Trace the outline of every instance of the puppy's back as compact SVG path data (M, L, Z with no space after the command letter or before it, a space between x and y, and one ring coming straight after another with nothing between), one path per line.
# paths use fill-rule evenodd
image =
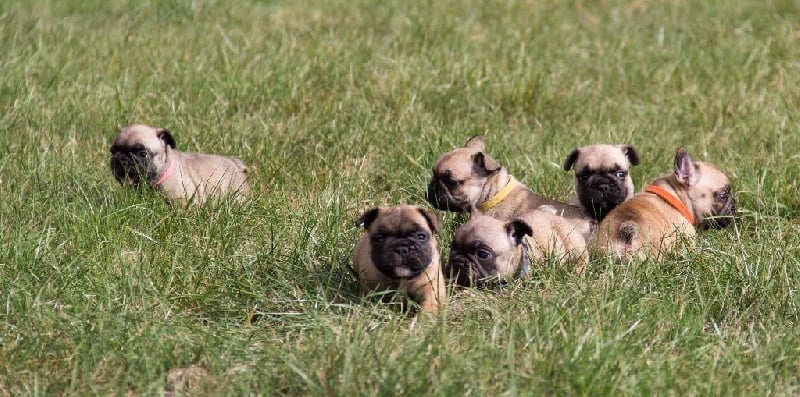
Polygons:
M228 194L235 194L239 201L249 194L249 185L247 181L247 168L242 161L236 158L210 154L200 153L173 152L181 157L185 168L181 170L193 183L195 199L212 197L221 197ZM191 188L186 186L187 191Z
M635 258L644 259L649 254L654 254L658 260L664 251L669 249L676 244L680 234L694 235L694 228L682 217L669 218L664 216L663 208L665 204L661 199L653 195L640 193L616 207L598 226L590 248L594 255L603 257L612 256L618 259L631 259Z

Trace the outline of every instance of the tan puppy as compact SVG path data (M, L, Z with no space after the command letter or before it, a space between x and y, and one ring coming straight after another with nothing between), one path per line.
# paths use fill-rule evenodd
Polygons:
M574 219L581 219L588 224L590 220L579 207L560 202L538 195L510 175L507 170L486 153L483 136L477 135L469 140L464 147L449 152L441 156L434 165L432 178L429 184L426 196L427 200L437 209L458 212L469 211L474 207L487 215L503 220L510 220L531 211L544 206L567 218Z
M640 161L639 155L632 145L617 145L597 144L575 149L566 159L564 163L564 171L575 170L575 186L576 196L571 203L582 207L587 215L598 221L602 220L612 209L634 195L634 185L629 173L629 167L638 165Z
M357 219L356 226L363 226L366 230L355 245L352 260L362 286L367 290L396 290L416 301L423 312L436 312L439 304L445 303L445 290L444 279L441 269L439 246L435 236L440 232L442 225L441 218L433 212L417 206L405 205L387 207L378 207L367 211Z
M584 236L583 224L556 215L547 210L534 210L517 219L508 222L482 215L474 215L456 231L452 243L448 263L445 269L445 276L458 284L467 286L493 279L507 280L527 276L531 266L541 265L550 259L561 263L574 262L580 275L589 259L586 240Z
M121 130L111 147L111 168L115 177L122 185L156 189L166 196L172 203L183 206L191 203L201 205L210 199L217 200L227 195L234 195L239 201L250 192L246 177L247 169L239 159L200 153L186 153L176 150L176 141L167 129L157 129L144 125L132 125Z
M693 161L684 147L680 147L676 153L673 174L657 179L641 193L636 194L633 198L621 204L609 213L600 224L591 245L592 251L605 256L612 255L620 259L641 258L652 256L658 260L662 259L664 254L673 250L680 238L684 236L693 242L697 227L704 230L712 226L723 228L729 224L735 212L735 201L731 194L730 182L726 175L715 166L709 163Z

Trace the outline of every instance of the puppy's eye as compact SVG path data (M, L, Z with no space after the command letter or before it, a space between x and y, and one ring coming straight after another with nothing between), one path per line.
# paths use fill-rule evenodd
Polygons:
M492 256L491 252L488 251L484 249L480 249L477 253L477 256L481 259L488 259Z
M580 173L582 174L578 174L577 176L580 181L586 181L589 179L590 175L586 173Z
M727 200L729 196L729 192L727 191L721 191L717 193L717 198L720 200Z
M460 183L460 182L450 177L448 177L443 180L443 181L445 185L449 188L453 188L457 187Z
M385 236L382 234L375 234L377 235L373 236L373 242L378 243L383 243L385 240Z
M426 241L428 237L428 236L426 233L422 232L417 232L415 236L419 241Z
M620 179L623 179L627 177L627 172L626 172L622 170L618 170L615 172L615 176Z
M138 154L138 156L146 158L149 157L150 154L149 153L146 149L142 149L137 152Z

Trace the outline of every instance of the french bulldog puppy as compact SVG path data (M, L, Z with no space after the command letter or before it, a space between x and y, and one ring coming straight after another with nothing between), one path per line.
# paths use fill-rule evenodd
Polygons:
M421 312L437 312L439 304L444 304L446 300L445 281L441 269L439 246L435 235L441 231L442 223L441 218L434 212L417 206L407 205L385 207L376 207L365 212L356 220L356 226L363 226L366 231L359 239L354 248L352 259L354 267L363 288L368 291L379 290L395 290L409 297L419 304Z
M578 148L569 154L564 163L564 171L575 170L575 186L576 196L570 203L581 206L587 215L598 221L602 220L612 209L633 196L635 192L633 181L629 174L629 168L640 163L639 155L632 145L616 145L598 144Z
M537 194L518 181L502 166L486 152L483 135L477 135L470 139L465 146L446 153L437 160L433 168L433 174L427 189L426 199L437 209L458 212L470 211L475 207L484 214L503 220L510 220L541 207L545 207L563 217L582 221L589 225L592 221L580 207L556 201Z
M735 199L731 196L731 187L729 179L718 167L706 162L693 161L686 149L680 146L675 156L673 174L655 179L646 189L618 206L609 213L598 226L590 247L593 255L613 256L621 260L650 257L661 260L665 254L675 249L677 242L684 237L693 243L697 228L705 230L711 227L725 228L731 221L736 211Z
M527 212L522 217L509 221L503 221L484 215L474 215L455 232L450 252L448 263L445 267L445 276L459 285L470 286L497 279L504 282L514 278L522 278L528 275L532 266L540 265L550 259L562 263L574 263L578 274L582 274L589 259L585 234L586 223L559 216L546 209Z
M119 183L126 186L155 189L164 195L171 203L181 206L192 204L201 205L210 200L218 200L228 195L234 195L236 200L242 200L249 192L249 186L246 178L247 168L239 159L208 154L183 152L176 150L176 141L168 130L138 124L123 128L116 137L111 147L111 170Z

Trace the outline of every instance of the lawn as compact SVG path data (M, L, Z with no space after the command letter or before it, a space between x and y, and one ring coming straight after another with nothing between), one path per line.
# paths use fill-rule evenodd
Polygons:
M790 0L635 1L391 1L369 0L250 1L0 0L0 396L37 395L445 395L797 395L800 391L800 240L798 182L800 167L800 4ZM476 134L485 134L488 152L536 192L564 201L572 197L572 175L560 167L573 148L593 143L630 143L641 153L642 165L631 169L637 188L670 171L676 148L683 144L696 159L714 162L730 175L740 211L730 228L700 233L694 250L686 246L660 264L650 260L622 266L596 259L583 278L558 265L540 265L531 277L501 290L452 289L444 311L411 327L413 313L361 293L350 266L350 250L361 232L353 221L373 206L406 203L426 205L423 193L436 158ZM239 205L228 202L191 209L173 208L155 193L127 191L116 183L108 166L111 141L120 128L137 122L170 129L182 150L235 155L249 165L253 197ZM445 228L439 239L445 259L453 231L466 217L442 212ZM189 371L185 382L172 381L180 368Z

